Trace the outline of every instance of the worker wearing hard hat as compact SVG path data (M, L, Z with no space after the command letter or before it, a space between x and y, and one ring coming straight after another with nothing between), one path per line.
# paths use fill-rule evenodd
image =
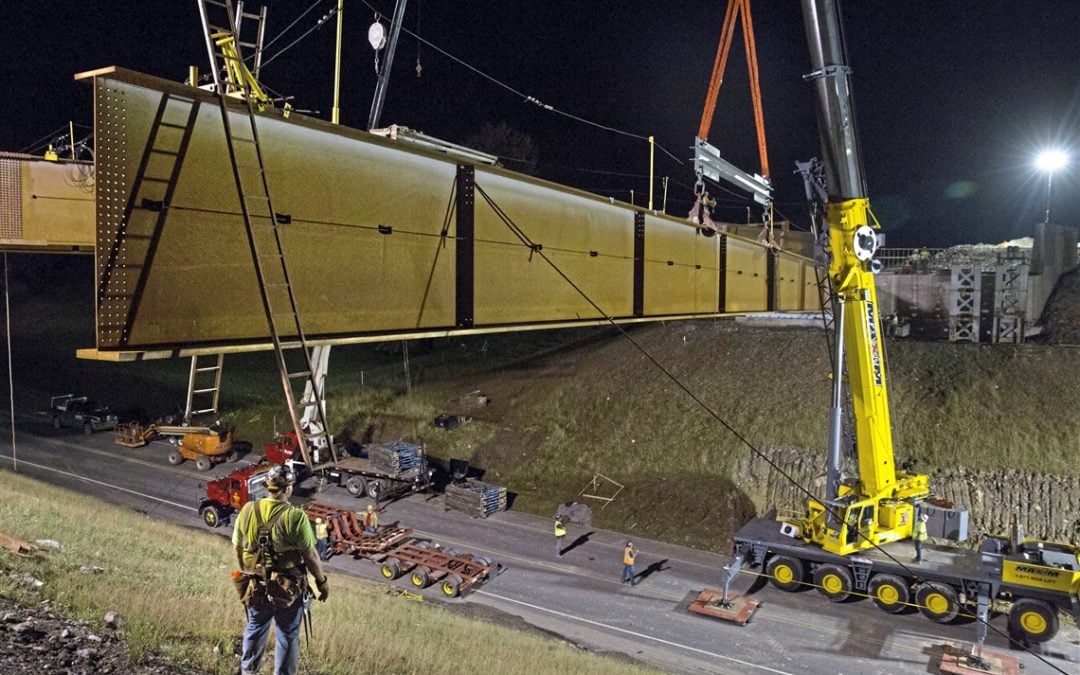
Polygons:
M378 526L378 513L373 504L368 504L366 511L363 516L363 525L365 533L373 534L377 532Z
M555 548L556 558L561 557L563 552L563 543L567 535L567 531L565 523L564 517L560 515L555 518L554 524Z
M922 562L923 545L928 536L926 523L929 519L929 514L922 513L918 518L914 526L912 536L915 549L915 553L914 562Z
M320 559L326 561L329 557L329 532L327 524L322 517L317 517L315 521L315 526L316 548L319 555Z
M636 575L634 566L637 553L631 541L627 541L624 548L624 555L623 560L624 566L622 578L622 583L628 583L632 586L636 584L635 579Z

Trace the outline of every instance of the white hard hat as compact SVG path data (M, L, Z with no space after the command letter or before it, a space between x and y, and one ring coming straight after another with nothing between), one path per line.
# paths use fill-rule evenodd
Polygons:
M925 513L920 515L920 519L924 522L928 521L929 519L929 515Z

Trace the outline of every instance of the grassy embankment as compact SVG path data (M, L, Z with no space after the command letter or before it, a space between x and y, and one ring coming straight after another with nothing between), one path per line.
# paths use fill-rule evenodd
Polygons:
M68 612L99 627L105 610L118 610L123 622L121 628L135 660L151 651L214 673L236 672L231 639L242 631L243 617L228 575L233 565L231 546L224 538L156 521L133 512L4 471L0 505L0 530L27 540L54 539L64 548L23 559L0 550L0 563L18 573L0 577L0 593L28 602L44 597L52 600L59 611ZM331 599L314 605L314 640L303 648L304 666L312 673L427 673L431 672L576 673L648 672L623 662L590 654L570 644L452 614L438 607L402 599L385 586L331 574ZM26 572L45 582L42 588L33 591L19 580ZM80 566L104 567L103 573L81 573ZM214 655L215 646L224 656Z

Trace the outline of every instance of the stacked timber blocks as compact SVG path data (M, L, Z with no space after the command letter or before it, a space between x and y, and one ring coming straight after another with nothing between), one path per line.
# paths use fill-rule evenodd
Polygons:
M506 488L474 479L466 479L447 486L445 491L447 507L467 513L476 517L485 517L495 512L505 510L507 502Z
M398 441L379 445L367 448L369 458L376 468L394 475L400 475L421 467L421 446Z

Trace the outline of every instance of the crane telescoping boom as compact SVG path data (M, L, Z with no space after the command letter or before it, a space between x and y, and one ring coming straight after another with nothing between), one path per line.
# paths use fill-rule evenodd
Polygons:
M842 555L912 536L915 512L914 502L929 496L928 477L896 472L881 329L874 279L878 264L873 258L878 246L877 228L866 193L856 135L850 82L837 7L834 0L802 0L812 71L804 78L813 84L826 178L829 270L828 275L837 304L835 352L825 500L810 500L806 518L794 522L805 540L814 542L830 552ZM845 364L852 401L858 469L858 482L844 482L841 472L842 388Z

